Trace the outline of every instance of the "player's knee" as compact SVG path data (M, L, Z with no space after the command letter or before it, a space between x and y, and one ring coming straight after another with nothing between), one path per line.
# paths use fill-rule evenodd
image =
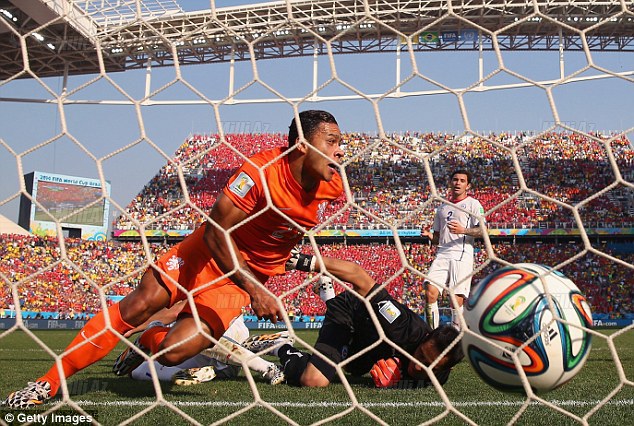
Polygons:
M461 294L456 294L455 296L457 304L457 307L461 307L463 306L466 299L467 298L463 295ZM452 302L452 306L453 308L453 304Z
M181 352L177 350L171 350L158 357L157 360L159 363L165 366L175 366L185 361L190 358L190 356Z
M312 374L312 372L308 370L305 370L300 379L301 385L307 387L325 387L330 384L329 380L322 374Z
M132 325L139 325L145 321L151 316L169 304L169 293L165 289L161 287L153 276L146 272L143 277L142 281L150 282L138 287L119 302L122 319Z
M120 310L122 318L125 321L129 324L136 326L141 324L161 309L147 299L131 293L120 302Z
M434 286L428 283L427 285L426 296L426 301L429 303L435 303L438 299L439 293L438 289Z
M158 348L158 352L171 348L159 357L157 359L160 363L166 366L172 366L177 365L193 357L202 351L206 347L199 345L197 341L193 341L188 344L171 347L180 342L178 339L172 338L168 335L160 344Z

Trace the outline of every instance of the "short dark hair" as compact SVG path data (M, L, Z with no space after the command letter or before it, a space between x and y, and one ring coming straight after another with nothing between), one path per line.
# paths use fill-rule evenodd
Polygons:
M450 179L454 179L452 178L457 174L463 174L467 176L467 182L470 184L472 180L473 176L471 172L466 169L460 168L462 169L457 169L452 172L450 176Z
M433 330L430 337L435 339L437 343L437 347L440 352L444 351L448 347L456 340L459 335L459 331L451 325L444 325ZM450 369L464 358L461 344L458 340L456 343L447 354L448 360L445 368Z
M435 349L439 355L446 350L450 345L455 344L445 356L446 360L442 365L438 364L434 369L434 374L441 385L444 385L447 381L453 366L460 362L464 357L461 342L457 339L459 335L459 331L451 325L444 325L435 329L424 337L423 342L432 341ZM423 379L424 386L429 386L432 382L428 377Z
M338 124L333 115L328 112L320 110L307 110L299 113L299 118L304 137L308 141L318 127L320 123L327 123ZM294 117L289 127L288 138L288 143L289 147L293 146L299 136L298 126Z

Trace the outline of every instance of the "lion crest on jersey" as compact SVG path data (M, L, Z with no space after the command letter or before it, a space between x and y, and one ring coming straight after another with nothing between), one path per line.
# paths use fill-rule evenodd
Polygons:
M325 221L326 217L326 210L328 205L328 201L323 201L318 205L317 212L317 222L321 222Z

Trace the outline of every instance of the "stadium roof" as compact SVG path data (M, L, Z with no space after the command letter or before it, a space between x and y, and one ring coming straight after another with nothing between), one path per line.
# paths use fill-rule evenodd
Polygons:
M0 234L7 234L28 235L32 235L31 233L18 225L1 214L0 215Z
M95 73L102 68L109 72L145 67L149 62L154 66L171 66L177 60L182 64L189 64L313 55L316 51L322 54L330 49L334 54L391 51L404 48L403 36L408 37L414 50L463 50L492 49L492 34L496 31L498 46L503 50L555 50L560 49L634 51L634 11L626 9L626 2L613 1L493 0L464 0L451 3L443 0L389 0L373 1L352 0L282 1L191 12L187 12L174 0L142 0L138 11L134 0L85 0L70 2L66 0L0 0L0 79Z

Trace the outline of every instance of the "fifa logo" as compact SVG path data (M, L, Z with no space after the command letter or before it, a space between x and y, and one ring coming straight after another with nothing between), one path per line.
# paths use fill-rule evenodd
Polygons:
M394 322L401 314L401 311L390 301L382 301L378 303L380 307L379 312L390 324Z
M255 184L253 180L249 175L244 172L241 172L229 186L229 189L234 193L240 197L243 198Z
M515 301L511 308L514 313L518 307L525 303L526 299L522 296L518 296Z
M236 186L237 190L239 191L243 191L245 186L246 185L248 181L246 178L247 177L242 177L239 181L239 182Z

